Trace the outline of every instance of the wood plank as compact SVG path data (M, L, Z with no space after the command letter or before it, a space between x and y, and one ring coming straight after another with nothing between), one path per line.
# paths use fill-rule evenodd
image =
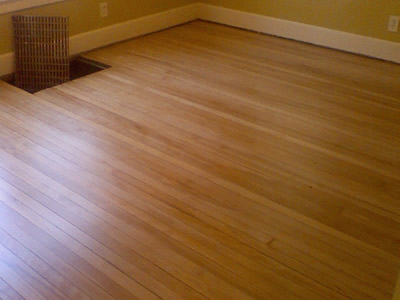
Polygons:
M31 95L0 82L0 298L7 298L102 299L391 299L400 268L400 208L398 198L400 190L400 66L322 48L203 22L194 22L165 31L91 52L86 57L111 65L111 69Z
M98 170L104 172L105 170L105 169L103 165L99 165L98 168ZM55 152L59 153L63 152L62 149L59 149ZM137 190L136 190L131 192L135 194L136 196L138 192ZM92 168L94 167L93 162L90 162L90 164ZM154 223L153 219L150 223L149 221L150 224L154 224ZM33 133L31 133L27 135L31 137ZM81 155L77 157L85 157L85 155ZM85 165L85 163L83 160L81 165ZM16 168L14 165L11 170ZM165 195L161 197L165 198L167 196ZM149 198L149 199L145 201L150 201L151 198ZM28 178L26 179L31 181L31 179ZM10 161L9 157L7 160L8 161ZM67 156L70 158L71 160L71 156ZM171 199L171 201L174 201L174 199ZM271 262L265 265L271 264ZM150 212L153 214L154 214L154 212ZM75 159L78 159L76 156ZM87 148L86 146L83 148ZM6 124L3 125L7 126ZM55 140L53 139L52 139L53 141ZM92 152L91 152L92 154L94 153ZM39 139L34 139L37 140ZM112 176L110 179L111 180ZM289 275L284 275L287 276ZM7 177L9 178L9 176ZM37 177L36 175L35 177ZM9 180L11 179L7 179ZM146 198L148 198L147 196ZM137 200L136 201L137 203Z
M92 151L91 153L93 153ZM86 149L86 146L85 147Z
M43 300L47 298L42 295L34 288L26 282L23 277L22 277L14 271L12 267L10 267L1 260L0 261L0 277L20 295L24 298L27 299Z
M151 201L151 197L150 199L146 194L140 193L140 191L136 190L134 192L135 195L138 195L138 193L147 199L146 202ZM152 219L151 219L148 223L152 225L153 227L156 220ZM233 262L226 261L228 262L225 264L231 267L233 264ZM230 250L229 248L225 248L221 253L225 253ZM7 179L9 181L11 180L11 176L7 174L7 177L2 177ZM221 259L225 259L223 257L219 256L218 256L216 261L221 261ZM247 262L242 262L246 265L253 264L252 262L246 261ZM236 255L232 253L232 257L236 259L237 259L237 255ZM266 265L267 266L274 262L273 261L269 261ZM15 186L17 184L15 180L12 180L12 182ZM263 270L258 268L259 270L257 271L263 273ZM241 271L240 274L245 274L246 271ZM100 166L98 167L103 169L104 172L104 167L102 166ZM152 215L155 213L152 209L151 213ZM171 229L169 229L168 231L170 235L171 233ZM205 254L208 256L210 256L209 252ZM59 153L63 151L57 150L58 154ZM245 276L247 277L252 275L250 274L249 274ZM25 193L27 193L26 189L24 188ZM200 242L204 243L204 239ZM286 277L290 274L286 274L285 277ZM138 200L139 199L136 199L136 204ZM112 180L112 177L110 177L110 180ZM191 236L193 236L193 233L191 233ZM215 245L211 247L215 248ZM235 270L235 268L234 268L230 270ZM62 211L64 212L65 210L63 209ZM84 155L80 156L83 157L84 157ZM42 196L39 198L43 198ZM160 205L159 203L156 204ZM199 247L194 246L197 248ZM92 165L94 164L92 163L91 163ZM16 167L12 168L15 169L15 168ZM168 220L169 222L171 221L169 220ZM238 247L236 246L235 246L236 248ZM243 260L243 259L244 258L240 259ZM132 192L133 194L133 189Z
M0 278L0 299L7 300L23 300L22 296L20 295L13 289L4 281Z

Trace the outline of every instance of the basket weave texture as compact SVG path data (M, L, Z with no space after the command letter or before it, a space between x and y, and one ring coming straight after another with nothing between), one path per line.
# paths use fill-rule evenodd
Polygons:
M70 76L69 71L69 21L68 17L19 16L13 16L13 22L15 37L15 48L16 64L15 85L20 88L32 93L69 81Z

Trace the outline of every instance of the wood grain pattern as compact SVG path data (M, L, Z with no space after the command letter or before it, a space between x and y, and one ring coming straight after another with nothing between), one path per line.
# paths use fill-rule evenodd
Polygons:
M400 66L331 50L203 22L196 22L92 52L87 57L111 65L110 69L31 95L0 82L0 298L76 299L392 299L400 267Z

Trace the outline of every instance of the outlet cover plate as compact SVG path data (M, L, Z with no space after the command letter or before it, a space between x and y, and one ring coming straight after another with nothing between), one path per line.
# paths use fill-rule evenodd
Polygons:
M100 3L100 14L101 18L109 17L108 16L108 6L107 2L102 2L104 3Z
M390 16L389 20L388 29L389 32L398 32L399 28L400 18L399 16Z

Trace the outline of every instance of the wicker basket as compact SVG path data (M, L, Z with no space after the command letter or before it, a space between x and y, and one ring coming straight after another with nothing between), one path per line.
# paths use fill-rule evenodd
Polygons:
M67 17L15 16L14 16L13 21L15 37L15 48L16 64L15 85L20 88L32 93L69 81L69 21Z

